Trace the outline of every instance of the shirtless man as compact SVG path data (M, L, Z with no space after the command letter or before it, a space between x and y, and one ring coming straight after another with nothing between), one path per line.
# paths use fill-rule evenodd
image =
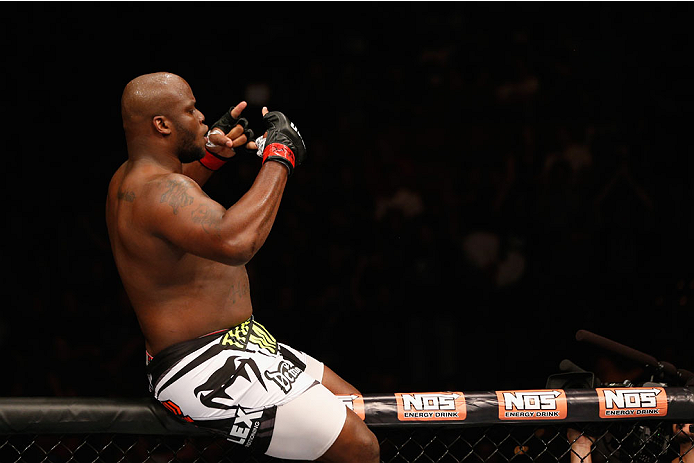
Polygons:
M122 98L122 115L129 159L116 171L107 190L106 219L116 265L144 335L148 357L148 375L154 397L179 418L276 457L288 459L370 463L379 461L378 441L361 419L332 394L359 394L356 389L314 358L276 341L269 331L254 319L245 265L264 243L273 224L288 177L306 153L298 130L281 113L262 111L267 128L262 165L251 188L228 210L207 196L200 187L240 147L259 149L237 121L246 105L245 101L234 107L209 132L189 85L183 78L166 72L139 76L126 85Z

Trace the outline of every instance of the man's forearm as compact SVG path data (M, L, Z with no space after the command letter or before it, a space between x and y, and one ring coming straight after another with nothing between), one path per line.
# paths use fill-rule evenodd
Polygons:
M195 161L190 163L184 164L182 170L183 174L189 177L195 181L201 188L211 176L215 172L205 167L198 161Z
M223 237L226 232L228 248L237 250L243 264L247 263L263 245L274 223L288 177L288 169L282 163L270 161L262 166L251 188L233 205L226 211L220 222L220 229Z

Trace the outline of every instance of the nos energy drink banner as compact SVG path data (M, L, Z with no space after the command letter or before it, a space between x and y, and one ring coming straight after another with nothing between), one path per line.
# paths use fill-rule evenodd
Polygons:
M666 419L690 421L694 420L694 389L690 387L617 387L611 388L565 390L559 389L512 390L480 392L447 391L339 396L344 403L369 425L421 425L426 424L449 425L510 423L589 422L629 419Z

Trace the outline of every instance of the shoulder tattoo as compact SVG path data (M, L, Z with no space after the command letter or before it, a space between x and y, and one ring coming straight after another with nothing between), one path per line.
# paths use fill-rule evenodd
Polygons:
M188 206L193 203L194 197L188 194L187 190L190 186L184 181L172 179L166 179L163 184L165 191L161 196L160 203L167 203L172 207L174 215L178 213L179 208Z
M134 200L136 196L134 192L130 191L122 191L120 189L117 193L117 199L132 203Z

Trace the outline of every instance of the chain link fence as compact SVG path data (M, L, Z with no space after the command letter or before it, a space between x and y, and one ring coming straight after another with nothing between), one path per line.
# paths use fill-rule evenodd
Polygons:
M479 427L439 427L419 426L415 428L379 427L375 429L381 448L382 462L582 462L664 462L683 461L688 454L694 455L694 443L690 434L679 428L678 424L665 421L630 421L604 424L581 423L544 426L512 425L495 425ZM282 461L257 454L223 439L200 436L191 437L118 434L57 434L53 435L21 435L3 436L0 440L0 461L4 463L97 463L153 463L178 462L215 463L222 462L245 463ZM589 438L591 449L588 453L576 448L582 437Z
M694 459L694 389L687 387L614 387L585 390L548 389L513 391L398 393L393 394L337 396L373 430L380 442L382 463L436 462L578 462L691 463ZM212 436L190 423L178 420L154 399L42 398L0 398L0 463L245 463L278 461L221 438Z

